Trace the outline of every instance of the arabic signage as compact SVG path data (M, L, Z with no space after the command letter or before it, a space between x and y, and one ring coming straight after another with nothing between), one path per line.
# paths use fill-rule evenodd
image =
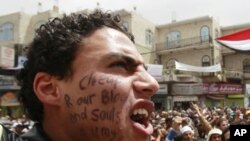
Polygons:
M224 84L210 83L212 84L208 83L204 83L203 86L203 93L206 94L242 94L243 92L243 87L242 85L234 84Z

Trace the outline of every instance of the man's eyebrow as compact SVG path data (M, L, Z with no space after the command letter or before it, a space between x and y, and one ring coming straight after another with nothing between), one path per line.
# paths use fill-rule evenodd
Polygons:
M144 63L140 61L138 61L134 58L128 55L121 53L108 53L110 54L106 54L103 58L103 59L108 60L113 60L117 59L126 60L124 61L130 65L134 66L143 65L144 68L146 68Z

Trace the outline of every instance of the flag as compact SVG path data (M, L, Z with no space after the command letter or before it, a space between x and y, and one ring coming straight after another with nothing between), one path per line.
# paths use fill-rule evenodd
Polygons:
M216 41L221 44L234 50L243 51L250 51L250 28L237 32L227 35L217 38Z

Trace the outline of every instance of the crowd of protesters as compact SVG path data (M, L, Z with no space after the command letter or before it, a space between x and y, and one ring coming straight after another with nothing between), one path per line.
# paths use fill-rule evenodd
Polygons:
M163 110L154 112L151 118L151 121L154 127L154 132L151 137L150 141L230 141L230 128L229 130L230 125L250 125L250 109L242 108L219 107L207 108L200 108L197 104L191 103L190 107L185 109L178 109L165 111Z
M29 119L26 115L22 115L21 117L15 118L12 117L8 115L6 116L1 116L0 119L0 123L6 127L10 130L14 132L19 135L23 134L24 133L25 133L31 129L34 123L34 122Z
M157 111L153 112L151 118L151 122L154 128L154 131L151 137L150 141L230 141L230 134L229 129L230 125L250 125L250 109L240 108L219 107L207 108L201 108L196 104L191 103L191 107L185 109L165 110ZM0 120L8 121L7 127L11 130L15 132L20 135L28 131L32 127L34 123L30 120L24 115L22 117L13 119L10 116L0 117Z

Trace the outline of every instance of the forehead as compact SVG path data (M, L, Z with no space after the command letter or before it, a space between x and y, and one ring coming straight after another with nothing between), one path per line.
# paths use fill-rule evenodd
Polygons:
M103 51L122 52L128 54L133 55L139 59L141 59L141 55L140 55L132 41L123 33L117 30L111 28L105 27L95 31L95 32L88 37L83 40L84 47L85 49L89 49L91 52L92 50L99 51L95 49L100 49L98 50Z
M105 27L100 29L99 29L94 32L89 36L84 38L83 39L80 45L81 47L79 50L75 63L76 67L83 63L85 63L89 64L89 63L91 59L92 64L94 64L94 62L101 61L103 57L108 58L109 53L111 56L110 55L111 59L115 54L120 55L124 55L128 56L132 58L137 62L139 62L143 63L143 59L142 57L133 43L125 34L117 30L111 28Z

